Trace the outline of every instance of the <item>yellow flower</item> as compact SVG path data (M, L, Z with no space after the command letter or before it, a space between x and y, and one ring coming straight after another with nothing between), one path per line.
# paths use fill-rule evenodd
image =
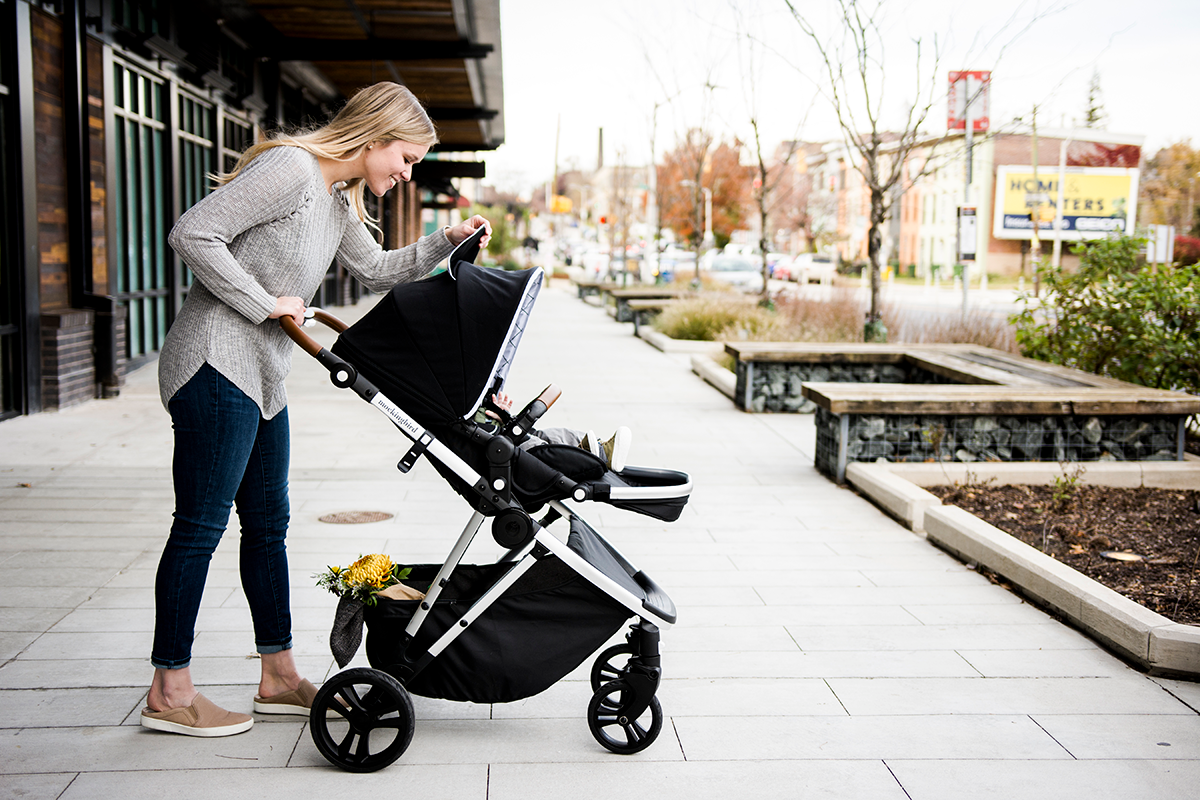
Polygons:
M362 557L345 570L343 580L350 585L372 585L382 588L383 584L391 575L394 565L389 556L381 554L372 554Z

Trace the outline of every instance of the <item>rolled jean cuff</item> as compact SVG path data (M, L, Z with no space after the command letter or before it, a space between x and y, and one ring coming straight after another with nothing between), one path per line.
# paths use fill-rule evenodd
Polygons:
M157 659L152 656L150 660L153 667L157 669L175 670L190 667L190 656L186 659L178 661L162 661Z
M293 643L290 636L284 644L262 645L256 645L257 652L261 655L278 653L287 650L292 649Z

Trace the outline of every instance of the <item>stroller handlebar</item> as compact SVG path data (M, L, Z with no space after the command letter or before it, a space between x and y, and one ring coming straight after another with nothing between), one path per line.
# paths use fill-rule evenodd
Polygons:
M300 328L290 316L279 317L280 325L287 335L298 345L313 357L318 357L323 347ZM307 310L306 315L332 329L339 334L345 331L349 325L338 318L320 309L312 308Z

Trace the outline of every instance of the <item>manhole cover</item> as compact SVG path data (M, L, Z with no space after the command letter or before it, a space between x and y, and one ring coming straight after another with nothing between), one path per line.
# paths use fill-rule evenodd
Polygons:
M383 521L393 517L392 513L377 511L347 511L345 512L337 512L321 516L318 520L324 523L339 524L359 524Z

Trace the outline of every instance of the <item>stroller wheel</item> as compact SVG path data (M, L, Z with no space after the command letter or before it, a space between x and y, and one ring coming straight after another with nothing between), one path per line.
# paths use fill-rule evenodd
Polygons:
M401 756L411 741L414 729L414 713L411 699L406 689L392 676L382 671L366 668L355 668L337 674L325 682L314 699L310 714L310 726L314 743L323 756L337 767L352 772L373 772L391 764Z
M602 686L593 696L588 708L588 723L593 736L603 746L616 754L632 754L642 751L655 741L661 730L662 724L661 706L657 698L652 696L646 708L635 719L627 712L635 706L635 692L627 681L617 679Z
M634 649L630 643L624 643L611 646L605 650L595 659L590 675L591 687L594 693L607 683L623 677L630 657L634 654Z

